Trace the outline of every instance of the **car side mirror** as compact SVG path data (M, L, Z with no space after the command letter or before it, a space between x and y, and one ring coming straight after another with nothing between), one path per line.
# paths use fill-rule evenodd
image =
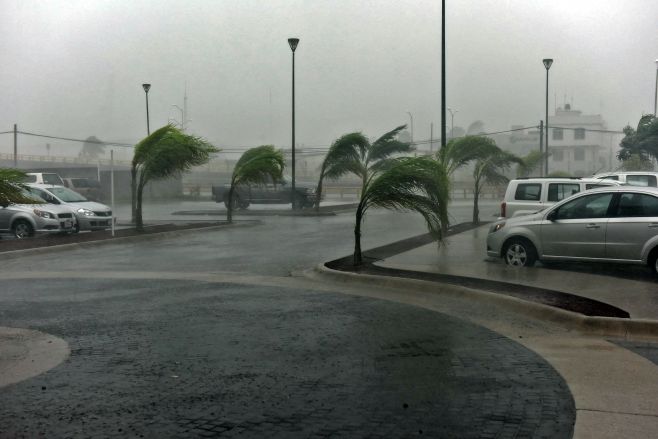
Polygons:
M547 215L546 219L549 221L555 221L557 218L557 210L553 210Z

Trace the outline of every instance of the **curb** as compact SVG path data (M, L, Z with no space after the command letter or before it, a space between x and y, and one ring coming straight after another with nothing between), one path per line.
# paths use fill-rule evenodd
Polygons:
M318 280L328 280L339 283L371 288L381 288L412 291L429 295L442 295L454 298L464 299L501 306L505 308L537 319L559 324L565 328L575 330L588 335L607 336L619 338L630 338L637 337L658 339L658 321L646 319L626 319L610 317L593 317L509 296L452 285L422 280L346 272L331 269L320 263L313 269L306 272L306 276Z
M63 244L2 252L0 252L0 260L8 260L15 259L26 256L47 254L70 250L80 249L88 247L95 247L110 244L131 242L150 241L180 236L184 235L191 232L198 232L199 230L210 231L231 227L250 227L261 223L257 220L250 220L250 223L240 223L226 224L204 227L190 228L186 229L151 233L142 235L137 235L121 237L74 243Z

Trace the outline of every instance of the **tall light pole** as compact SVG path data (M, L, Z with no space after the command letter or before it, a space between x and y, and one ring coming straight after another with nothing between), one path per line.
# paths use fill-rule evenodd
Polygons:
M657 115L658 92L658 59L656 59L656 82L654 100L654 117L658 116Z
M548 165L549 143L549 133L548 110L548 101L549 79L549 70L553 62L553 59L543 59L543 63L545 67L546 71L546 88L545 111L546 122L545 145L545 153L544 172L544 176L548 176Z
M288 42L292 52L292 168L291 166L292 174L291 194L292 210L296 210L295 174L295 51L299 42L299 38L289 38Z
M414 136L414 129L413 116L411 112L409 111L405 112L409 115L410 119L410 126L411 140L411 144L413 144Z
M446 144L446 72L445 49L445 17L446 15L445 0L442 0L442 26L441 49L441 147L443 148Z
M451 140L454 136L454 116L457 112L458 114L458 110L452 109L453 108L448 108L449 113L450 111L451 117L451 130L450 134Z
M147 135L150 135L150 129L149 112L148 97L148 93L151 87L151 84L144 83L142 86L145 92L146 98L146 111L147 131Z

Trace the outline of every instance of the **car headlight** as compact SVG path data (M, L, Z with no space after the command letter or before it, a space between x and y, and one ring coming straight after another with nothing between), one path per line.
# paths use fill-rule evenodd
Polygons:
M34 209L33 212L38 216L44 218L50 219L54 219L55 217L55 215L51 213L37 209Z
M94 216L94 212L90 210L83 208L79 208L76 212L85 216Z
M494 233L498 231L504 227L505 226L505 222L499 222L501 223L497 223L491 226L489 233Z

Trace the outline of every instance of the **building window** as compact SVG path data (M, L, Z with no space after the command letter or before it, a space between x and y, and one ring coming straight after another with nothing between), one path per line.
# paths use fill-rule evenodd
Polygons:
M554 150L551 154L554 162L562 162L564 159L564 151L560 150Z
M577 161L584 161L585 159L585 153L584 149L580 148L575 148L574 151L574 160Z
M585 129L583 128L576 128L574 132L574 139L577 140L581 140L585 139Z
M553 128L553 137L552 135L553 140L563 140L563 130L560 128Z

